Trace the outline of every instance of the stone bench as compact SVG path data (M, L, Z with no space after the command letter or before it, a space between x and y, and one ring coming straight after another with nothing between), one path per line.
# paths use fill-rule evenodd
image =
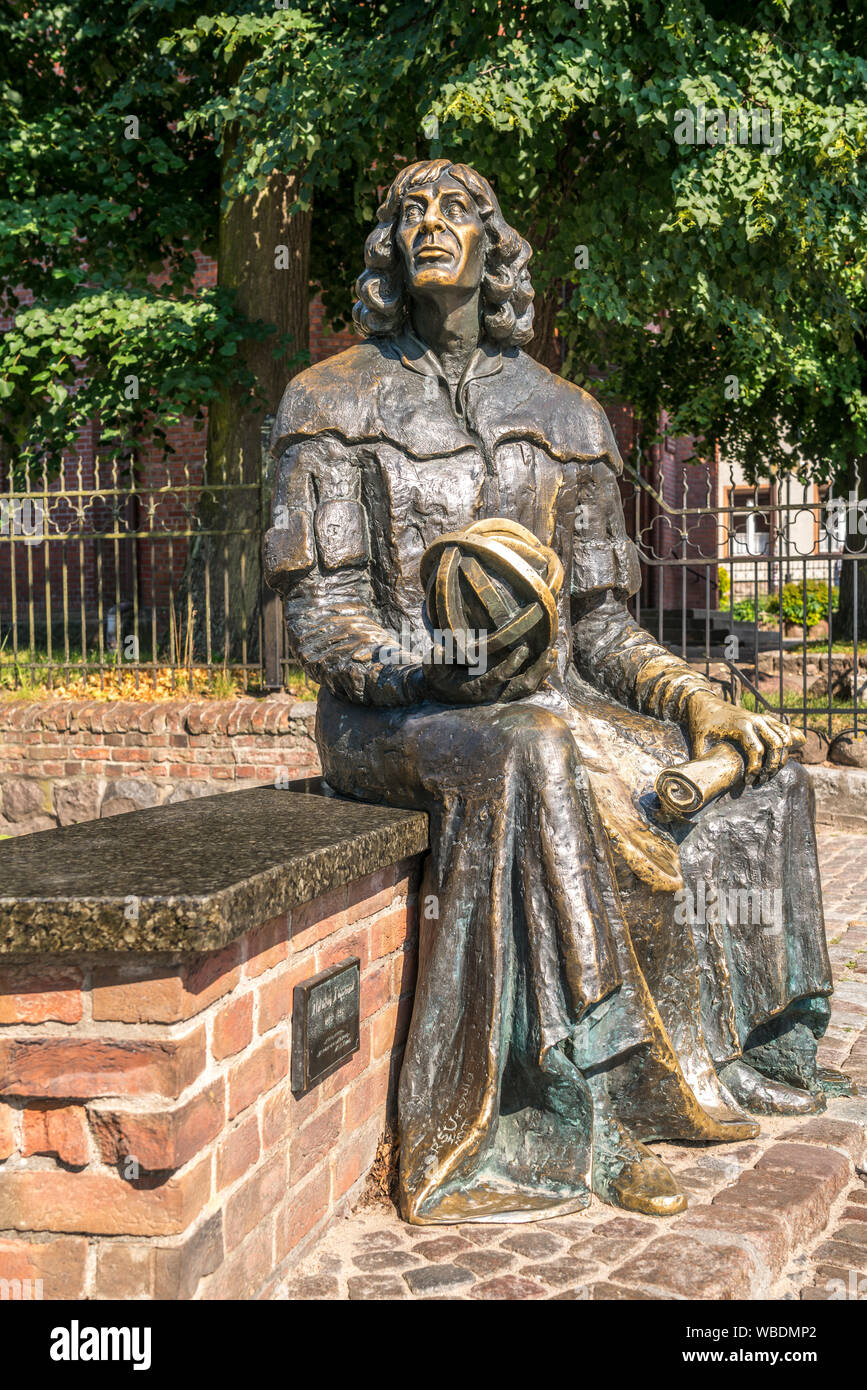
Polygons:
M429 837L425 814L347 802L313 779L283 789L263 788L189 801L34 834L0 844L0 1233L0 1280L27 1281L43 1298L267 1298L295 1260L360 1193L390 1116L416 976L416 880ZM306 1092L292 1091L291 1062L293 991L298 984L353 956L360 961L360 1047L349 1059Z

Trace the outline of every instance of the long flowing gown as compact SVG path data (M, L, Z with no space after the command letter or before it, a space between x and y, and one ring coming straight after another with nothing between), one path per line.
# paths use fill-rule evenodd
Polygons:
M367 341L303 373L286 388L271 443L280 463L265 557L269 582L284 593L292 650L321 687L316 732L325 778L342 795L428 810L431 844L421 889L419 979L399 1087L400 1183L404 1216L416 1223L525 1219L578 1209L589 1201L593 1159L592 1077L603 1077L616 1112L636 1138L721 1139L731 1118L731 1100L716 1074L771 1021L799 1020L819 1036L827 1025L831 977L824 932L809 779L791 762L768 782L721 797L687 823L667 823L652 788L659 770L690 756L680 725L638 706L635 673L662 651L631 619L625 604L640 582L636 554L626 535L616 478L622 466L607 418L594 399L524 356L483 340L454 390L422 343L406 335ZM427 646L418 561L432 540L488 515L513 518L557 552L571 581L560 593L556 667L535 695L509 703L449 706L426 697L418 654Z

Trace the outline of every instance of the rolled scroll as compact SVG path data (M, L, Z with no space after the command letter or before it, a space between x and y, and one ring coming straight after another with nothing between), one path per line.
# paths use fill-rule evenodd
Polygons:
M711 751L702 757L665 770L656 779L655 790L666 811L671 815L682 818L691 816L714 798L743 780L745 764L742 754L730 743L722 742L713 747Z
M702 757L665 770L656 779L655 790L665 810L672 816L683 818L693 815L712 799L742 782L745 770L744 756L729 742L720 742ZM806 737L801 730L789 728L790 749L794 750L803 746Z

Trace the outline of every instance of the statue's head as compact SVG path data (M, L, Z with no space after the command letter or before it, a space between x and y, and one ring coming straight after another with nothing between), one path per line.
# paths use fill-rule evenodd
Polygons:
M355 284L358 298L352 317L363 335L393 335L404 325L412 298L479 291L482 328L489 337L506 346L520 346L532 337L533 291L527 266L532 251L527 243L504 219L490 184L470 167L438 158L409 165L396 176L378 210L378 222L365 244L365 269Z

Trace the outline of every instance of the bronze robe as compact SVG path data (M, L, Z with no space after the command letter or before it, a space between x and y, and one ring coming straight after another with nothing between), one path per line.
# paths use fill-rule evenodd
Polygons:
M409 334L369 340L308 370L288 385L271 443L280 464L265 558L269 582L285 594L290 644L307 673L320 684L317 735L325 778L341 794L429 811L432 840L421 889L419 982L399 1087L402 1204L407 1220L420 1223L536 1218L586 1205L592 1177L593 1109L585 1077L604 1070L616 1112L637 1138L724 1139L725 1093L713 1066L739 1056L756 1028L789 1011L820 1034L827 1022L830 987L808 778L791 762L771 782L724 797L681 827L664 824L652 786L660 769L690 756L679 725L636 706L635 672L660 650L625 608L640 579L636 553L625 532L617 478L622 465L606 415L594 399L517 351L482 341L454 391L422 345ZM450 706L425 698L419 654L428 643L419 576L420 555L435 538L487 515L512 518L557 551L571 580L560 593L556 668L534 696L506 704ZM683 916L684 894L752 885L780 891L781 921L766 926Z

